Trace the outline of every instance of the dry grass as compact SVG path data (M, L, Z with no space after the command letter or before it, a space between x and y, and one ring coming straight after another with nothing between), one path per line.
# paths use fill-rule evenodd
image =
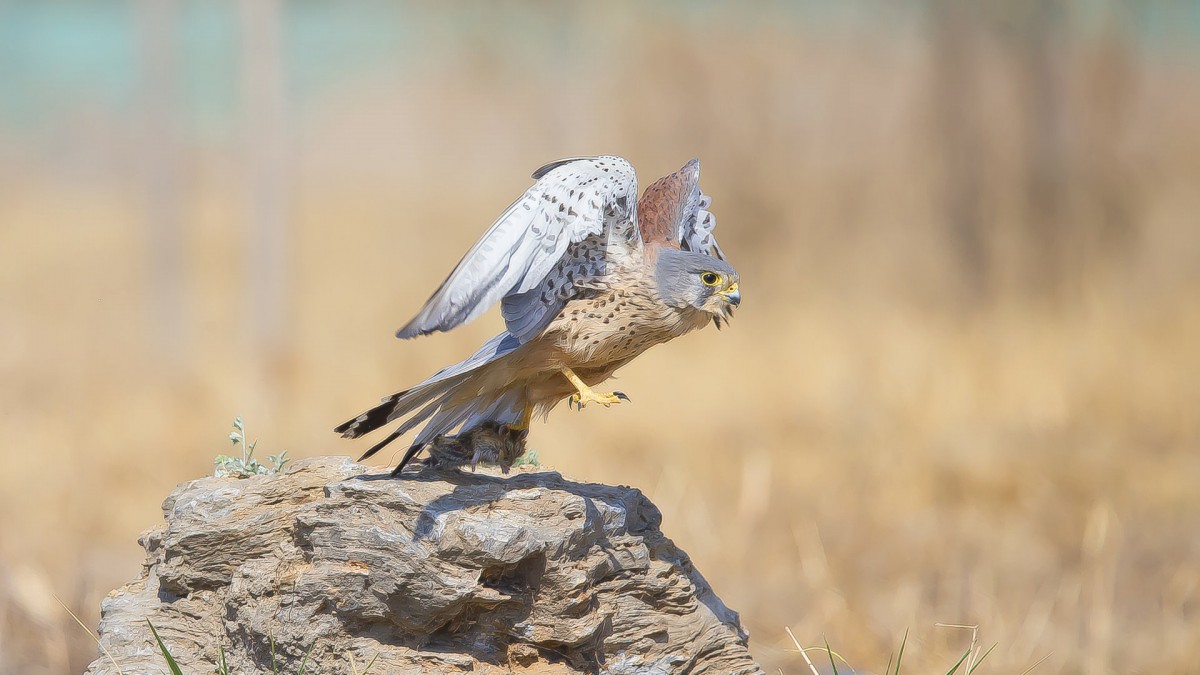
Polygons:
M576 477L641 486L664 512L664 527L753 632L752 648L765 667L806 672L783 626L809 646L828 642L860 671L881 671L907 627L906 672L946 671L971 641L936 622L980 625L980 643L999 643L980 672L1020 672L1053 651L1035 673L1189 672L1200 658L1200 489L1200 354L1199 135L1200 77L1190 61L1125 54L1128 82L1112 84L1086 42L1067 55L1067 120L1073 133L1054 223L1068 244L1047 287L1030 287L1029 252L1041 244L1028 230L1020 105L1003 94L1020 88L1020 71L993 48L978 55L984 101L977 111L988 267L982 291L972 293L942 216L943 175L925 44L901 21L895 34L810 35L776 22L742 26L700 20L656 41L621 21L584 16L578 30L616 30L631 46L614 64L583 48L563 58L592 75L586 100L553 95L554 71L533 71L485 43L474 56L353 84L295 118L286 342L268 353L256 349L246 316L244 211L232 147L188 147L183 157L185 343L172 356L152 311L150 257L137 182L118 170L81 178L53 158L0 165L7 192L0 204L0 439L0 673L78 672L95 648L53 601L56 593L92 625L103 593L137 574L136 533L157 524L159 504L175 483L209 472L234 415L244 415L263 455L285 449L295 458L363 450L330 434L333 424L470 350L499 327L495 316L450 334L401 345L390 337L494 215L526 185L525 173L546 159L599 149L627 154L648 179L700 154L727 252L745 279L745 303L729 331L705 331L649 353L619 375L633 405L575 413L559 409L531 438L543 462ZM1126 102L1116 122L1085 114L1111 84ZM1123 213L1118 234L1090 227L1110 211L1112 193ZM479 101L513 101L481 115Z

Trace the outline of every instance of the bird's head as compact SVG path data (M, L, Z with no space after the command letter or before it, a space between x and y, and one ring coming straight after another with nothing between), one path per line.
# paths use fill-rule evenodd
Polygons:
M659 294L666 304L679 309L692 308L711 314L718 328L732 317L732 310L740 304L739 275L735 269L726 262L703 253L667 248L659 251L655 269Z

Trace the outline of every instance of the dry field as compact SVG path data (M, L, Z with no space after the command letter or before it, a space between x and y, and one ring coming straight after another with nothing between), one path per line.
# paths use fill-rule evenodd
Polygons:
M1054 56L1057 102L1049 113L1030 103L1039 68L981 18L967 64L970 103L947 103L945 54L959 54L899 17L893 33L802 31L779 21L733 23L702 16L668 34L595 14L564 18L579 31L613 31L630 46L618 59L570 45L557 69L529 70L534 54L511 55L498 37L461 57L348 83L290 115L282 196L287 215L282 337L274 340L253 307L264 259L246 234L250 195L239 137L180 143L175 157L183 256L175 269L155 267L135 122L87 109L63 122L61 141L8 138L0 151L0 673L78 673L95 648L54 599L58 597L93 626L103 594L137 574L139 531L157 525L161 500L179 482L210 472L234 416L243 416L262 453L358 455L369 443L342 442L329 431L340 420L467 353L499 328L495 316L451 333L402 344L391 337L543 160L595 151L624 153L648 181L699 155L725 250L743 276L744 305L727 331L706 330L650 352L618 375L633 404L578 413L560 407L530 437L543 463L575 478L640 486L664 512L664 527L751 630L751 649L770 672L807 673L784 628L808 646L828 642L861 672L881 672L907 628L906 673L946 672L970 642L970 632L935 623L978 625L981 643L998 645L978 673L1019 673L1047 656L1034 673L1188 673L1200 662L1200 120L1200 70L1195 53L1141 49L1126 36L1079 38ZM573 67L588 80L562 96L557 83Z

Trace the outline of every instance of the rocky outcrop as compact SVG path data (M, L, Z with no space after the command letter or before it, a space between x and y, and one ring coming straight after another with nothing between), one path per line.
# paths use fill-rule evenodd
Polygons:
M524 470L503 478L496 473L421 472L394 479L342 458L319 458L295 463L285 474L244 479L206 478L180 485L163 504L167 524L140 537L148 555L140 578L111 593L102 603L101 641L125 673L167 671L147 623L149 618L185 672L214 672L221 651L232 673L272 672L297 673L306 657L304 673L359 673L373 660L372 673L758 673L736 613L724 606L684 553L660 532L661 513L636 489L575 482L552 472ZM117 673L109 658L102 656L90 665L88 673Z

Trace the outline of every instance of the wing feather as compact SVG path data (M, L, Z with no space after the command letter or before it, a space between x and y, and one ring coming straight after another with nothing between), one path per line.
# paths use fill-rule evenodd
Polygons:
M612 231L635 232L637 183L633 168L626 160L611 155L555 162L535 172L536 183L498 218L426 303L415 318L397 332L397 337L408 338L451 329L478 317L503 298L517 298L505 304L505 318L519 324L521 330L512 332L524 343L544 324L544 310L534 311L533 303L545 303L544 294L536 291L547 284L557 289L557 275L578 262L571 256L579 254L577 245L598 235L617 245L637 247L642 243L637 237L611 237Z
M698 159L693 159L676 172L659 179L649 186L639 202L639 226L642 237L647 242L652 241L687 250L705 253L719 259L724 259L723 253L716 241L713 231L716 224L715 216L707 209L711 206L711 197L701 192L699 186L700 164Z

